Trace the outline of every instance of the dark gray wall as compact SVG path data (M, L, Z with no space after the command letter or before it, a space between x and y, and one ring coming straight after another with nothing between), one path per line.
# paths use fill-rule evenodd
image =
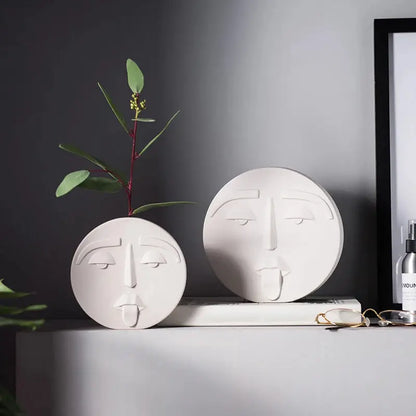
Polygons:
M376 303L375 170L373 61L372 24L375 17L411 17L416 15L416 3L411 0L314 1L300 0L283 1L213 0L137 1L2 1L0 5L2 151L1 155L2 199L0 206L0 273L14 288L37 291L36 300L49 304L47 316L57 318L84 317L73 297L69 280L69 266L73 252L84 235L103 221L126 214L125 195L106 195L77 191L61 199L54 198L55 187L68 171L86 167L80 160L59 150L58 143L73 143L125 169L129 158L129 141L110 112L96 85L100 80L124 111L128 111L129 92L124 75L124 63L127 56L135 59L143 69L146 79L145 94L153 115L162 123L178 108L183 112L168 133L140 162L136 173L137 183L136 205L154 200L187 199L199 201L198 207L178 207L150 213L145 217L157 221L173 234L183 248L189 267L187 295L222 295L227 293L210 270L204 256L201 239L203 218L209 202L222 185L234 176L248 169L265 166L286 166L302 171L326 187L338 204L345 224L345 250L338 269L319 293L337 295L352 294L365 304Z

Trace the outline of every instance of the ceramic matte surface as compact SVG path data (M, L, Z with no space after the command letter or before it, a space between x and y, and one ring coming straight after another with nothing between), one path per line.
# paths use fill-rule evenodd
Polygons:
M343 245L343 230L341 216L333 200L325 190L303 174L286 168L263 168L246 172L234 178L223 187L214 198L208 209L204 225L203 237L205 250L209 261L215 273L225 286L237 295L255 302L290 302L308 295L322 285L331 275L339 260Z
M85 312L93 319L104 326L116 329L132 329L145 328L155 325L171 313L181 299L186 284L186 265L182 252L173 237L160 227L148 221L137 218L118 218L102 224L90 232L79 245L74 255L71 267L71 283L76 299Z

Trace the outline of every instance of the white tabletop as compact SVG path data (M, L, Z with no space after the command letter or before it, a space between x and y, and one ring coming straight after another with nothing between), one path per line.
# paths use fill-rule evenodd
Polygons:
M370 328L344 329L334 332L326 330L322 327L238 327L158 328L134 331L112 330L73 323L61 322L54 325L56 329L19 333L17 337L17 397L30 416L113 416L117 415L162 416L166 415L183 416L226 416L357 415L415 415L414 395L416 328Z

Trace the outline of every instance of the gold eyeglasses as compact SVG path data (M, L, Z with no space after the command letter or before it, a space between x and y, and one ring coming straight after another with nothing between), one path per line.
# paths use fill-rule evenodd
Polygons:
M331 325L332 327L326 329L336 329L344 327L349 327L351 328L364 326L369 327L372 322L367 315L371 313L375 315L376 322L379 326L383 327L391 325L394 326L416 326L416 313L408 311L398 310L384 310L378 313L374 308L369 308L362 312L350 309L342 308L335 308L319 314L315 318L315 323L322 325Z

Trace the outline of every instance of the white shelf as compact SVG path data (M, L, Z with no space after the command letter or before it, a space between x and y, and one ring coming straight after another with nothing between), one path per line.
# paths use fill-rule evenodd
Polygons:
M373 328L343 329L336 332L328 331L321 327L201 327L197 328L159 328L135 331L118 331L99 328L88 328L19 333L17 337L17 397L30 416L166 416L230 416L375 415L379 416L396 414L402 416L415 414L414 396L416 328Z

